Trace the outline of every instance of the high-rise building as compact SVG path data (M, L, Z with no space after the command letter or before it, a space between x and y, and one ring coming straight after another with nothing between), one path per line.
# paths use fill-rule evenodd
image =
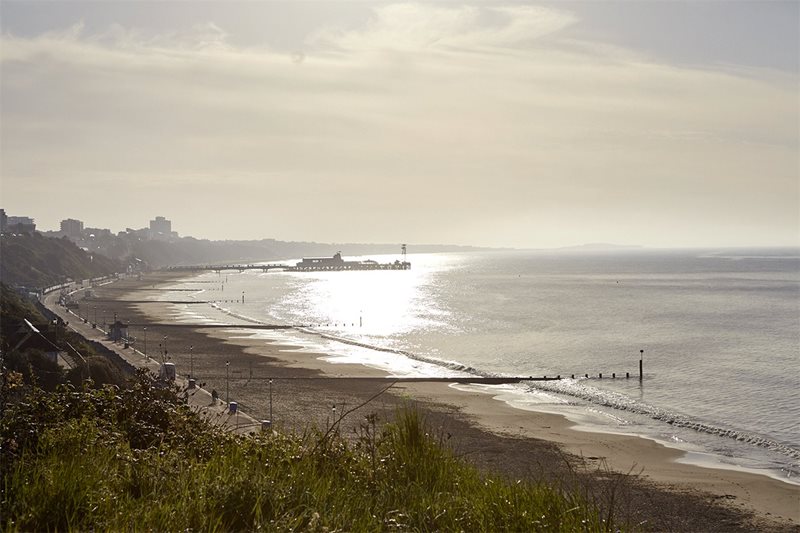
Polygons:
M155 219L150 221L150 229L152 233L156 235L160 234L166 237L171 235L171 221L166 219L162 216L157 216Z
M22 216L8 216L7 221L6 230L15 233L33 233L36 228L35 222L33 218Z
M4 209L0 209L0 233L2 233L6 231L8 219Z
M84 223L81 221L73 219L66 219L61 221L60 225L61 229L61 232L71 237L80 237L84 228Z

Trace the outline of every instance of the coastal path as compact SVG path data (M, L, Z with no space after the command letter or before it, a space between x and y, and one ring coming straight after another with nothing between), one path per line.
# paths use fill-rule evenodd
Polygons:
M68 309L58 305L59 291L55 291L45 295L42 299L42 303L65 322L70 329L89 340L97 342L116 354L122 359L134 367L147 369L158 376L161 365L157 360L147 356L132 347L125 348L123 344L112 342L105 331L98 327L94 329L90 323L85 323L83 319ZM234 413L226 406L224 401L212 398L211 392L199 387L190 390L188 376L177 374L175 383L183 393L188 405L211 422L222 426L231 431L246 433L262 429L262 422L255 419L237 409Z

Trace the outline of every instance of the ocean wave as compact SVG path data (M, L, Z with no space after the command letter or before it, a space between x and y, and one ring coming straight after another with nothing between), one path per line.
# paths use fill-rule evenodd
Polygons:
M731 439L773 451L795 460L800 460L800 450L765 437L738 430L721 427L644 403L621 394L596 388L586 384L583 380L563 379L558 381L534 382L528 384L529 389L554 393L586 401L594 405L611 408L620 411L638 414L673 426ZM306 327L294 327L295 330L344 344L382 352L400 355L414 360L431 364L454 371L466 373L478 377L503 377L502 375L483 371L471 366L460 363L417 354L404 350L390 348L374 345Z
M407 351L374 345L329 333L316 330L310 327L294 326L295 330L301 332L348 345L386 353L390 353L404 356L417 361L431 364L454 371L463 372L472 375L489 377L489 375L480 372L474 367L453 361L448 361L436 358L423 356Z
M213 302L209 302L209 305L213 308L227 315L240 320L252 323L258 325L266 325L266 323L264 322L242 314L231 311ZM232 329L236 327L235 324L231 324Z
M582 399L593 404L618 410L646 416L654 420L664 422L675 427L679 427L734 440L774 451L795 460L800 460L800 449L786 445L765 437L738 430L726 428L698 420L641 402L621 394L592 387L585 384L579 380L565 379L560 381L532 383L527 386L532 389L558 393Z
M796 461L800 459L800 449L776 441L762 436L735 429L725 428L635 400L622 394L593 387L585 383L583 379L563 379L558 381L532 382L527 385L530 389L555 393L582 400L591 404L644 416L674 426L733 440L773 451ZM413 353L408 351L371 344L327 332L323 332L307 326L293 326L295 331L355 347L399 355L417 361L438 366L448 370L481 377L503 377L502 375L484 371L466 364ZM265 322L232 311L210 302L211 307L232 317L255 324L265 324Z

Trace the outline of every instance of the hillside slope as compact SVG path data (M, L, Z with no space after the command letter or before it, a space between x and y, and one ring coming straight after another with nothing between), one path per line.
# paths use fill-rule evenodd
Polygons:
M119 271L121 267L119 262L98 254L90 254L79 248L66 238L49 238L36 233L32 235L15 235L7 234L0 236L0 281L7 284L34 287L45 287L63 282L67 277L76 280L109 275Z

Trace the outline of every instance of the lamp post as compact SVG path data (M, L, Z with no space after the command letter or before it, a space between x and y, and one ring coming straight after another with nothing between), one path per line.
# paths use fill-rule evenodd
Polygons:
M94 319L93 324L96 325L97 323L97 307L95 304L94 309Z
M146 359L148 358L147 351L147 327L143 327L144 337L144 355Z
M166 334L163 338L164 345L163 356L163 362L167 363L168 358L167 341L167 337Z
M226 404L229 404L229 368L230 362L226 360Z
M193 345L190 345L189 349L190 361L190 370L189 377L191 378L194 376L193 371Z
M272 385L273 381L270 377L269 382L269 416L270 424L273 424L273 406Z

